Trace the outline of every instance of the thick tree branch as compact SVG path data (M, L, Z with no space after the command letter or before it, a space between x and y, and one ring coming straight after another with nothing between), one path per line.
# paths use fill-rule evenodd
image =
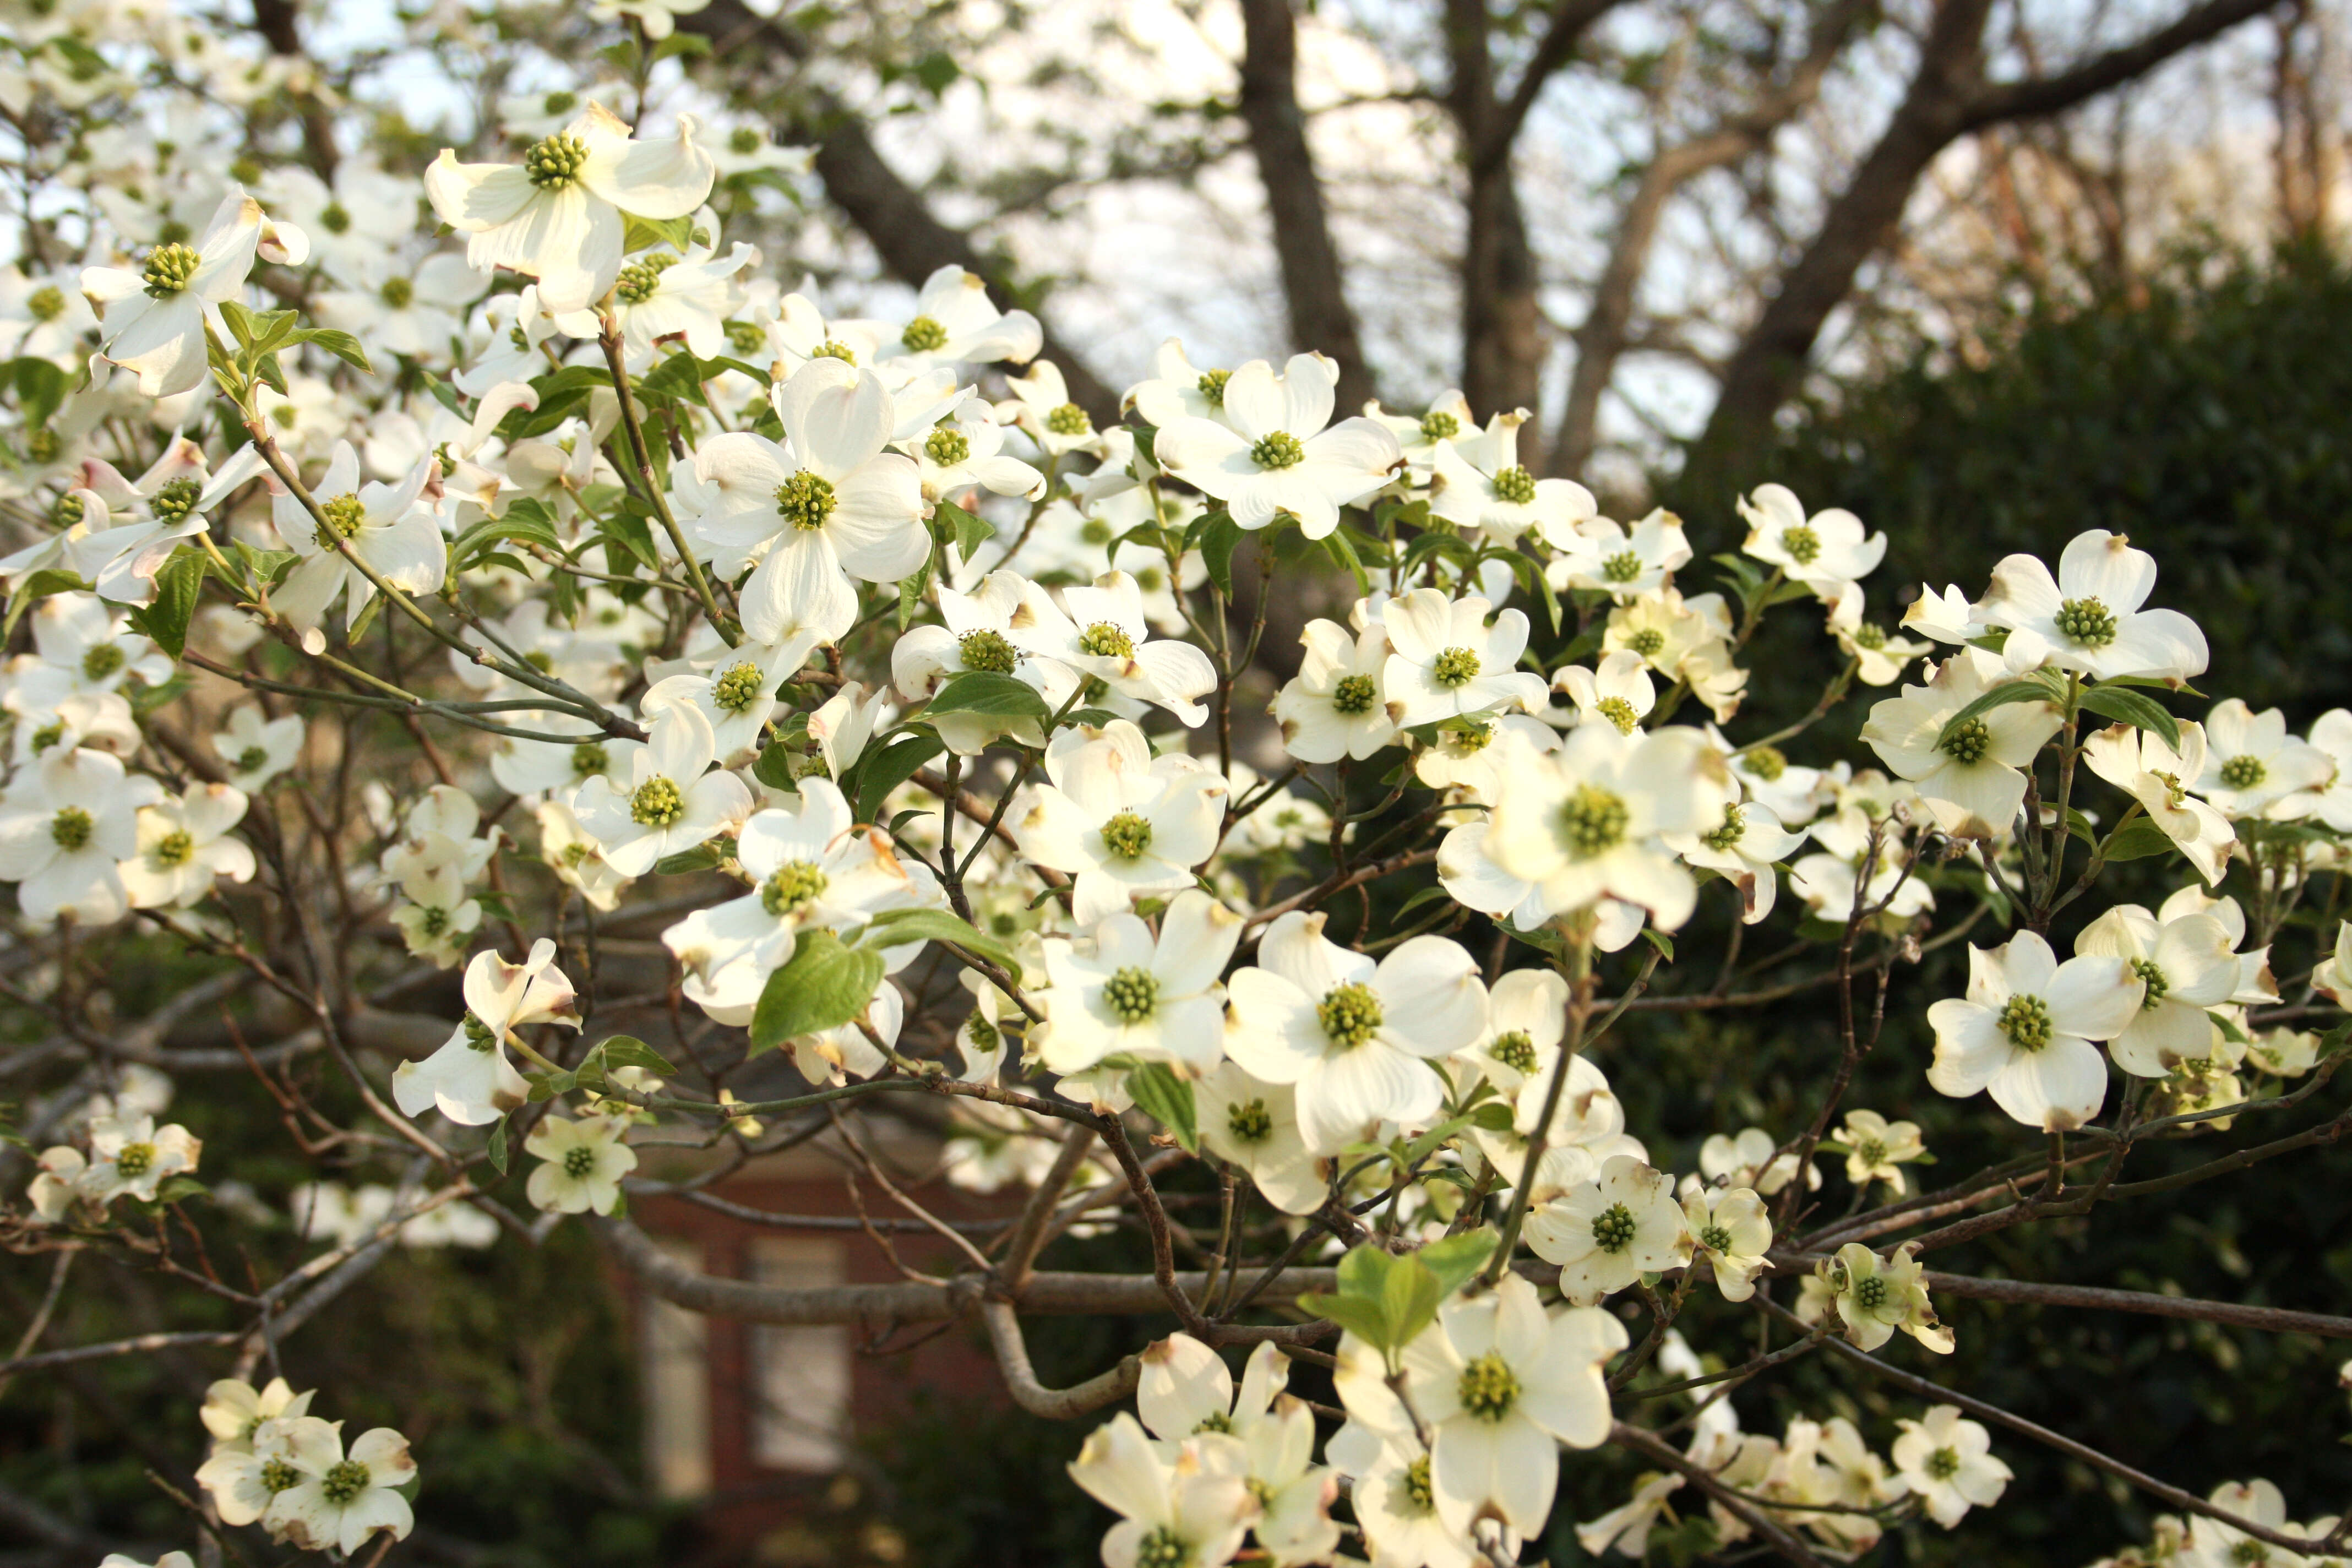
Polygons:
M1501 166L1508 159L1519 132L1549 79L1572 58L1589 30L1621 2L1617 0L1556 0L1549 26L1507 100L1486 121L1470 153L1469 163L1474 180Z
M1342 416L1354 414L1374 393L1354 313L1345 296L1343 274L1296 90L1297 35L1290 0L1242 0L1245 48L1240 72L1239 107L1265 189L1273 239L1281 272L1293 347L1320 350L1339 363L1337 407Z
M2140 77L2177 55L2210 40L2241 23L2276 7L2280 0L2204 0L2171 24L2131 44L2109 50L2053 77L1990 85L1980 89L1971 105L1963 130L1976 131L1998 122L2055 114Z
M1013 1307L999 1300L982 1303L982 1315L1005 1384L1016 1403L1027 1413L1047 1419L1068 1420L1087 1415L1132 1394L1139 1380L1140 1359L1133 1354L1124 1356L1112 1369L1066 1389L1044 1387L1034 1373Z
M2110 1289L1953 1275L1928 1270L1922 1277L1932 1290L1964 1298L2011 1303L2116 1310L2280 1332L2296 1332L2334 1339L2352 1339L2352 1319L2311 1312Z
M865 237L894 277L918 285L940 267L959 266L986 279L1001 293L1017 293L1016 280L1003 258L986 255L970 234L940 222L922 195L893 170L876 147L862 119L830 93L799 87L786 108L786 134L816 146L814 166L828 195ZM723 68L769 68L775 54L794 64L805 63L814 52L809 39L781 22L758 16L736 0L713 0L704 10L679 17L679 26L714 40L713 61ZM1045 335L1042 354L1061 367L1073 401L1087 408L1099 425L1117 418L1118 396L1040 314Z

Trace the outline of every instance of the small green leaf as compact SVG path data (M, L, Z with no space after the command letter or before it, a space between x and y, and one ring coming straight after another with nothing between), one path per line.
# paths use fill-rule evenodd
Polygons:
M529 1088L529 1100L536 1102L552 1100L578 1087L578 1077L575 1071L523 1074Z
M16 591L10 600L5 627L0 627L0 643L11 638L18 624L35 602L59 593L83 591L87 586L78 574L62 568L44 568L18 578Z
M2026 677L1997 685L1959 710L1946 721L1937 734L1937 746L1941 749L1959 726L1998 707L2018 702L2042 701L2056 706L2063 699L2063 687L2058 684L2058 678L2047 671L2036 671Z
M1421 1248L1412 1256L1438 1279L1443 1296L1450 1296L1464 1287L1486 1265L1499 1239L1492 1229L1482 1227L1439 1240Z
M1381 1289L1384 1315L1396 1347L1400 1349L1408 1344L1433 1321L1444 1295L1438 1277L1416 1258L1393 1258Z
M2080 707L2102 716L2161 736L2169 747L2179 748L2180 735L2178 720L2153 700L2129 689L2103 685L2086 689L2080 694Z
M719 841L714 840L660 858L653 868L656 874L667 876L687 874L715 868L722 862L723 851Z
M599 1045L597 1052L607 1069L627 1067L640 1068L662 1078L675 1077L677 1070L673 1064L637 1037L623 1035L609 1037Z
M993 524L949 500L942 500L936 504L935 519L949 529L961 560L968 563L972 560L980 545L995 535L997 531Z
M771 974L758 1002L750 1032L754 1053L780 1046L794 1037L845 1025L863 1014L885 972L885 961L878 952L846 948L831 931L818 929L801 932L792 959Z
M1200 545L1203 563L1212 580L1229 599L1233 593L1233 559L1244 534L1230 514L1221 510L1202 519Z
M502 1116L494 1125L488 1138L486 1151L491 1166L502 1176L509 1169L508 1123Z
M291 341L311 344L365 374L373 374L373 368L358 339L349 332L326 328L311 328L293 333Z
M917 942L936 941L952 943L1000 965L1017 986L1024 972L1011 947L996 937L983 932L949 911L937 909L898 909L883 911L870 922L863 946L877 951Z
M2107 837L2100 852L2104 859L2110 863L2126 861L2170 853L2178 847L2158 824L2143 816L2120 825Z
M1674 942L1670 936L1646 925L1641 929L1641 934L1659 953L1665 962L1671 963L1675 960L1675 951Z
M211 563L201 551L183 550L174 553L155 574L156 596L151 605L132 609L129 615L133 625L175 660L184 651L187 630L197 605L202 583Z
M797 781L794 772L794 752L782 742L771 742L757 753L751 770L755 779L772 789L797 793Z
M932 714L968 712L987 716L1045 719L1051 712L1038 690L1012 676L984 671L964 671L950 677L929 700L926 711Z
M945 750L944 742L928 726L908 730L885 746L866 751L843 780L845 792L853 802L856 821L873 822L889 795Z
M1146 1063L1129 1075L1126 1086L1136 1105L1165 1125L1187 1152L1198 1152L1197 1110L1192 1084L1179 1078L1166 1063Z

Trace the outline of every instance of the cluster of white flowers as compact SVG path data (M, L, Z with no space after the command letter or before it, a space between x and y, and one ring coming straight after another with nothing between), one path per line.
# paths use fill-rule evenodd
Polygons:
M969 1188L1132 1188L1171 1305L1192 1309L1134 1132L1223 1175L1231 1236L1190 1238L1237 1270L1262 1199L1293 1265L1332 1263L1311 1330L1185 1318L1072 1473L1122 1517L1103 1545L1112 1568L1354 1561L1457 1568L1542 1536L1561 1448L1626 1441L1612 1394L1648 1370L1690 1381L1686 1459L1580 1534L1636 1558L1685 1486L1701 1488L1718 1544L1779 1530L1850 1554L1916 1511L1950 1528L2009 1481L1980 1426L1937 1404L1875 1454L1843 1416L1750 1436L1672 1325L1693 1291L1811 1327L1784 1354L1951 1349L1905 1207L1921 1129L1843 1101L1876 1035L1853 989L1867 971L1935 1037L1913 1079L2049 1134L1999 1176L1941 1194L1939 1215L2017 1195L2047 1148L2052 1198L2121 1073L2116 1164L2146 1123L2221 1132L2263 1079L2309 1077L2342 1040L2292 1026L2352 997L2352 922L2300 998L2282 997L2270 945L2352 829L2352 712L2325 714L2304 739L2232 698L2188 721L2164 704L2208 663L2196 625L2150 603L2156 563L2106 531L1999 563L1981 597L1925 586L1900 616L1864 591L1888 541L1772 483L1738 500L1745 540L1704 564L1681 518L1610 519L1591 492L1521 461L1522 410L1338 408L1339 366L1315 353L1208 367L1171 339L1115 410L1079 402L1035 320L948 266L884 320L837 316L722 232L748 185L803 156L679 111L634 127L613 106L658 104L646 50L692 3L644 0L632 82L504 99L482 162L445 151L415 180L352 154L329 177L245 155L216 109L275 89L277 67L184 19L113 7L30 31L0 76L0 105L90 106L138 85L72 37L175 53L167 137L90 127L38 258L0 272L8 635L0 865L25 942L152 931L305 1000L370 1109L439 1179L304 1186L292 1207L307 1241L488 1246L514 1133L530 1204L619 1232L647 1127L761 1145L769 1118L897 1089L954 1100L945 1174ZM1613 1036L1707 900L1733 940L1713 990L1653 999L1729 1007L1837 988L1845 1058L1813 1117L1656 1151L1627 1131L1644 1063ZM341 1554L411 1527L405 1443L381 1428L350 1445L284 1384L215 1385L203 1480L224 1522ZM118 1104L40 1156L26 1200L54 1245L121 1233L111 1202L172 1203L200 1153L188 1131ZM670 967L661 1001L734 1067L776 1050L812 1092L758 1103L598 1024L596 919L623 913ZM461 973L464 1012L437 1049L383 1074L343 1047L335 1004L373 961ZM1759 625L1802 605L1835 674L1807 719L1736 741ZM1237 1391L1216 1345L1337 1333L1338 1430L1285 1391L1285 1352L1257 1342ZM2061 963L2049 927L2115 863L2162 857L2197 883L2077 922ZM1893 975L1985 921L1964 995L1915 1007ZM315 787L359 764L350 716L405 727L417 767ZM1859 768L1814 727L1858 683L1874 690ZM1260 646L1273 606L1314 562L1296 650ZM2153 1561L2223 1561L2229 1524L2200 1516ZM1820 1221L1821 1155L1843 1156L1854 1210ZM1738 966L1744 930L1779 918L1797 947ZM2223 1508L2270 1529L2284 1505L2257 1486ZM298 820L332 865L299 866L284 848ZM328 897L350 953L311 939Z

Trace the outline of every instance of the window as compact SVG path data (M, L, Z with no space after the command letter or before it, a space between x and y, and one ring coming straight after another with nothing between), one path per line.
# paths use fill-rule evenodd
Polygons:
M656 1493L665 1499L684 1500L708 1495L712 1480L709 1384L706 1319L649 1294L644 1295L639 1327L644 1386L646 1471ZM678 1264L699 1272L702 1267L701 1250L692 1242L665 1237L659 1244Z
M822 1473L839 1468L846 1432L852 1375L852 1345L846 1325L799 1326L761 1325L752 1330L752 1462L768 1468ZM750 1277L761 1286L801 1289L832 1287L845 1282L845 1247L835 1239L761 1237L749 1246Z

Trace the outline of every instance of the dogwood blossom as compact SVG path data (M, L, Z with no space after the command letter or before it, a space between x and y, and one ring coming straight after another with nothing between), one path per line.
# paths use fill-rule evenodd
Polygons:
M1235 523L1244 530L1262 530L1282 516L1295 517L1307 538L1322 539L1338 528L1340 509L1382 486L1403 459L1393 435L1382 425L1360 416L1330 425L1339 368L1320 353L1293 355L1279 376L1262 360L1249 361L1220 383L1218 420L1181 414L1160 427L1153 447L1157 461L1168 472L1223 502Z
M1942 1094L1965 1097L1988 1089L2002 1110L2020 1122L2054 1131L2082 1126L2096 1115L2106 1091L2105 1065L2090 1042L2114 1040L2139 1016L2147 986L2126 958L2101 952L2080 953L2060 964L2043 937L2026 930L1998 949L1970 948L1970 977L1966 998L1939 1001L1927 1010L1937 1046L1927 1081Z

